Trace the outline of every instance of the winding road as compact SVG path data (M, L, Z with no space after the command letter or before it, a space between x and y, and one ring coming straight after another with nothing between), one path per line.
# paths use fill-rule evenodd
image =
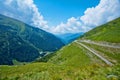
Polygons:
M100 43L88 40L80 40L80 42L86 42L84 43L94 44L100 46L108 47L115 48L120 48L120 44L118 45L114 45L111 43L106 43L108 42L104 43Z
M100 55L94 50L88 47L82 43L77 41L75 41L75 42L85 48L91 52L103 61L107 64L111 66L114 65L112 63Z

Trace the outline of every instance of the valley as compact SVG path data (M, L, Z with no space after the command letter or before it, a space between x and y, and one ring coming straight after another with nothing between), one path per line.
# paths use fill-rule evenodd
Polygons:
M97 27L87 32L76 40L62 47L58 50L57 50L53 53L47 55L41 58L40 60L34 61L33 62L22 65L12 65L14 66L6 65L1 65L0 68L0 80L119 80L120 78L120 47L119 49L120 39L119 37L120 33L120 18L118 18L108 23Z

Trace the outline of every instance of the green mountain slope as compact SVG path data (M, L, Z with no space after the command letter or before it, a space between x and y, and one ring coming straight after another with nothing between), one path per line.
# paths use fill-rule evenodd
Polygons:
M25 62L23 61L27 62L32 61L41 55L39 54L42 50L42 52L50 51L48 52L54 51L60 48L64 45L61 40L57 38L53 35L37 28L30 26L24 23L14 19L1 15L0 16L0 64L13 64L12 61L12 60L16 59L14 60Z
M48 63L32 63L34 64L30 64L19 66L0 66L0 80L119 80L118 77L120 74L119 72L120 70L119 68L120 66L109 67L107 66L102 66L95 64L97 65L90 65L78 67L76 68L77 67L65 66L60 66ZM116 76L117 74L117 78ZM112 77L113 76L115 77Z
M65 46L61 49L54 53L54 56L52 53L52 56L47 56L45 60L49 60L45 63L46 62L38 62L30 64L19 66L0 66L0 79L3 80L7 79L8 80L12 79L15 80L31 80L29 79L36 80L119 80L120 78L120 62L119 64L120 58L120 48L109 47L107 46L103 46L81 42L83 39L87 39L96 41L97 43L98 39L96 37L96 39L88 36L87 33L83 36L83 37L70 44ZM77 43L81 43L87 46L88 47L93 51L94 51L112 63L113 65L111 66L107 64L101 59L94 54L89 50ZM102 32L102 28L105 28L106 30L105 34L109 33L110 29L106 26L103 25L103 26L98 27L89 32L90 36L95 35L96 31L97 28L101 28L97 31L100 32L101 29L101 33ZM113 42L118 44L120 43L119 39L117 42L113 39L110 41L104 37L104 41L103 39L99 39L99 41L104 42L102 41L109 42ZM113 27L117 25L120 26L116 21L118 21L118 19L115 20L116 24L113 24L111 23L115 21L113 21L107 24L112 24L112 25ZM113 33L120 34L115 32L118 30L120 29L118 28L110 30L113 32ZM109 35L109 37L113 37L113 35ZM98 36L102 37L102 34ZM107 25L106 23L105 25ZM94 31L95 29L95 33ZM115 36L117 36L116 34Z
M73 43L69 45L64 47L60 50L55 53L55 55L47 62L53 63L59 65L61 65L66 66L64 65L69 66L71 66L78 67L90 64L94 63L92 64L96 63L101 62L100 60L96 58L96 57L89 52L87 51L78 44L77 43ZM97 61L93 61L92 57L93 58L95 58L93 59ZM90 55L92 56L87 56Z
M84 34L85 35L81 37L84 39L88 39L98 41L104 41L109 42L120 43L120 18L118 18L108 23L95 28L91 30Z

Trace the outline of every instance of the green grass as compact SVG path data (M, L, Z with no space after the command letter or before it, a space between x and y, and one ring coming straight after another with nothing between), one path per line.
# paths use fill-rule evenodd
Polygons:
M95 28L84 34L85 35L81 37L84 39L88 39L96 41L103 41L115 43L120 43L120 18L117 19L112 21L108 23Z
M119 74L120 76L120 67L119 65L112 67L105 66L101 66L97 64L92 65L88 66L84 66L83 68L83 66L76 68L69 66L60 66L52 64L44 63L32 63L34 64L29 64L21 66L0 66L0 80L118 80L120 78ZM110 75L114 75L117 76L117 79L109 79L106 77Z
M79 45L75 44L77 43L73 43L69 45L65 47L64 47L60 50L55 53L56 55L51 58L48 62L61 65L74 66L78 66L78 67L82 65L90 64L91 60L89 56L86 55L84 49L81 47L80 49Z

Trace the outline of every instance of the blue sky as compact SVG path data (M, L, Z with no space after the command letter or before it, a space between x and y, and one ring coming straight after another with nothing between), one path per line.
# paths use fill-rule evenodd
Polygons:
M83 15L85 10L89 7L93 7L97 5L98 4L100 0L34 0L35 2L35 3L39 9L40 12L42 12L40 13L44 15L45 21L46 19L51 26L59 24L61 22L66 22L67 19L71 17L76 17L81 16Z
M0 14L1 14L17 19L35 27L42 29L48 32L52 33L56 35L60 34L73 33L77 33L86 32L96 27L106 23L119 17L120 17L120 0L0 0Z

